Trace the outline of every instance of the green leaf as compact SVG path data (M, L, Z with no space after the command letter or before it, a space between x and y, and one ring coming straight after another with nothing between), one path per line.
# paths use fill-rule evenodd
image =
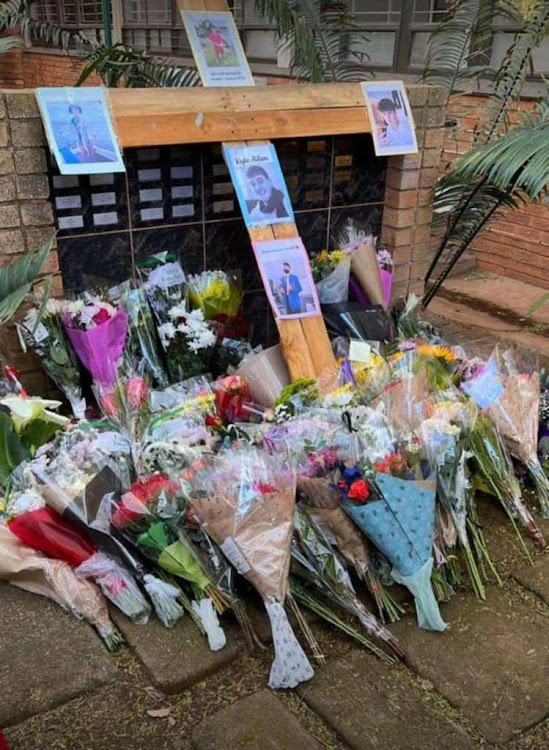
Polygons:
M23 441L26 445L31 447L33 451L48 442L56 432L60 429L60 425L53 422L40 419L33 419L23 430L21 434Z
M540 309L545 303L549 302L549 292L544 294L539 298L536 301L528 310L527 313L528 316L532 315Z
M15 313L24 300L36 280L53 245L55 235L53 234L49 242L38 253L29 253L18 258L14 261L0 266L0 325L5 324Z
M0 411L0 483L5 483L12 471L23 461L30 458L30 452L20 436L16 433L11 419L7 413Z

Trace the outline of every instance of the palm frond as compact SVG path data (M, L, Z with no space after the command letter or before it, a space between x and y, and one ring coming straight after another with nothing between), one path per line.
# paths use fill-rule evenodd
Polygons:
M427 307L465 251L489 222L496 217L498 211L503 208L515 208L519 206L520 200L518 196L508 194L504 191L499 191L493 186L483 186L482 193L478 193L475 202L471 202L462 212L460 220L452 233L440 245L432 260L425 279L426 292L422 300L422 307ZM436 279L428 289L428 282L438 263L444 264Z
M495 135L508 129L509 125L508 113L510 105L520 99L523 87L530 72L533 51L549 36L549 3L543 2L532 9L522 30L516 36L512 44L507 52L494 80L494 90L490 98L490 104L486 111L486 115L478 132L477 141L484 143L488 141Z
M482 177L489 183L504 191L521 191L531 200L537 200L545 190L549 182L549 118L536 123L509 131L507 134L472 150L456 160L453 174L456 180L473 183Z
M471 81L480 77L489 78L496 74L490 65L490 42L492 35L492 23L495 15L518 21L518 12L515 6L507 0L458 0L430 36L424 69L420 81L425 83L442 85L447 88L449 97L469 90Z
M75 85L81 86L92 73L97 73L105 84L112 86L122 85L128 87L144 88L149 87L184 87L200 85L200 77L198 71L192 68L179 67L166 60L159 59L140 52L135 51L121 44L117 44L109 47L93 42L80 49L79 58L84 61L85 66Z
M364 50L368 40L367 35L358 28L345 0L255 0L256 9L268 22L275 24L278 39L285 44L291 55L290 69L292 76L302 81L315 82L364 80L368 75L363 64L369 59Z
M6 53L15 48L23 46L20 37L12 36L7 37L0 37L0 55L6 54Z
M29 253L18 258L14 261L0 266L0 325L5 324L15 313L31 289L38 276L53 245L55 235L52 235L50 241L39 251L35 253Z

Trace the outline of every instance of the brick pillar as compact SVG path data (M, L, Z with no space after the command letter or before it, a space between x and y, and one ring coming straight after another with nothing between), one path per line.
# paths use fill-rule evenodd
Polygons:
M45 148L45 138L35 98L34 92L26 91L0 92L0 265L26 253L38 250L50 239L55 230L53 213L50 201ZM14 327L10 325L2 331L2 337L9 363L22 371L22 381L31 393L43 393L51 388L51 384L37 368L37 361L29 355L23 355L20 351ZM58 266L57 251L54 247L44 266L43 273L55 273L53 292L60 295L62 289Z
M446 89L441 86L414 85L406 87L415 122L419 153L388 158L388 165L381 241L394 255L395 265L393 291L393 303L398 304L411 293L422 294L423 282L431 254L431 243L430 226L433 214L432 207L434 188L436 183L444 139Z
M0 71L0 86L4 88L22 88L24 84L23 55L23 50L20 46L12 49L8 52L1 56Z

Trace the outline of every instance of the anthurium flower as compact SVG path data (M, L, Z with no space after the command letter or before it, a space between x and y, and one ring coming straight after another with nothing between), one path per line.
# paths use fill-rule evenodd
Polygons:
M23 397L15 394L11 394L0 400L0 403L8 408L17 432L21 432L29 423L37 419L61 425L67 424L69 419L50 410L59 408L61 401L44 399L37 397Z

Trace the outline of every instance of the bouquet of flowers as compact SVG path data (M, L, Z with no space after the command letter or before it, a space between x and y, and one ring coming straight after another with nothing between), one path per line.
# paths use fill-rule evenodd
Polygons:
M105 392L100 389L96 390L96 399L105 416L127 442L130 447L134 469L138 475L143 471L142 458L141 454L143 433L150 419L150 411L148 403L148 385L145 379L136 373L132 373L124 380L118 379L112 390Z
M297 486L299 496L303 502L302 510L314 518L317 524L322 524L345 560L352 565L360 577L365 580L378 608L381 618L386 613L390 621L397 621L401 612L400 608L380 582L373 566L365 539L357 527L341 507L336 489L341 461L349 458L354 449L354 445L349 446L349 440L333 438L330 445L330 435L325 433L328 444L313 450L309 436L307 441L306 460L298 467Z
M459 410L459 402L445 402L431 404L431 415L422 422L417 430L425 449L429 462L437 471L437 484L438 496L444 509L448 514L464 554L466 565L474 591L478 598L485 600L484 584L469 540L468 529L468 514L472 504L471 491L467 468L468 453L465 440L462 434L462 427L457 421ZM454 421L446 418L448 412L456 405Z
M132 288L130 281L108 290L111 301L124 309L128 318L128 332L127 351L132 361L144 361L144 372L158 387L163 388L168 385L168 380L160 354L160 344L156 328L144 288L140 287Z
M163 475L157 474L136 481L119 499L112 507L111 523L147 557L166 573L184 580L191 585L198 607L198 615L207 634L211 649L217 650L225 646L225 638L220 628L212 604L220 614L228 607L228 601L207 574L190 540L178 523L183 509L179 504L180 484ZM209 601L202 604L205 599Z
M385 308L389 310L391 303L391 299L393 275L394 261L392 254L385 248L377 248L377 259L379 267L379 271L383 288L385 304Z
M219 315L226 315L230 318L237 315L241 304L241 291L234 277L220 270L205 271L197 275L188 276L188 298L191 308L201 310L206 320L213 320Z
M113 559L98 550L78 528L61 517L53 508L45 506L24 512L8 521L8 529L24 543L55 559L65 561L73 568L77 578L94 578L106 597L125 614L137 623L144 623L148 620L150 608L130 574Z
M69 338L81 362L91 374L95 384L105 390L112 388L116 380L117 369L124 349L127 331L127 317L125 312L101 300L92 298L88 301L78 300L68 304L62 315L63 322Z
M53 382L63 393L69 401L74 415L78 420L85 417L86 403L82 395L79 365L74 351L67 338L62 322L62 314L66 303L57 300L49 299L40 318L38 309L32 309L17 327L21 346L25 353L29 348L39 357L42 367Z
M292 575L320 591L322 595L358 619L368 633L390 648L393 656L403 660L404 653L398 641L387 628L381 625L358 598L348 574L337 554L332 548L328 538L318 521L297 509L294 524L295 531L292 540ZM360 641L383 660L391 663L395 660L376 645L367 639ZM304 603L316 610L315 603L303 599ZM357 634L351 633L355 639ZM320 611L320 617L325 615Z
M269 684L273 688L289 688L313 677L313 670L293 632L283 606L288 589L288 578L295 497L295 470L279 460L260 453L257 449L237 445L231 451L206 461L203 471L197 473L193 481L191 506L207 534L213 538L236 569L252 583L263 598L271 624L275 653Z
M489 416L481 415L477 419L470 435L470 447L474 457L477 470L489 490L499 500L516 530L515 517L528 530L537 548L543 550L546 546L545 540L538 526L524 503L519 482L514 472L510 457L502 438ZM525 555L530 559L530 555L519 533Z
M183 304L186 298L186 278L181 265L173 253L163 252L151 256L137 265L137 270L158 325L159 326L170 321L169 312L173 307Z
M525 464L535 484L543 518L549 518L549 482L539 461L537 449L538 443L540 392L540 379L539 372L533 371L529 372L521 371L511 351L506 351L501 357L501 364L503 392L488 408L488 413L502 436L509 450L514 457Z
M434 535L436 483L433 479L415 478L423 476L425 469L421 462L397 446L371 468L369 481L358 465L341 467L341 478L337 485L344 509L393 565L392 576L397 582L406 586L414 596L419 627L434 630L443 630L447 627L442 619L431 585L431 576L434 562L432 554Z
M95 584L88 580L76 578L72 567L64 561L51 559L29 546L23 543L3 525L0 525L0 579L5 580L18 587L39 595L46 596L79 618L84 618L94 626L110 651L116 651L122 642L122 637L110 619L104 597Z
M209 370L214 346L216 342L216 336L200 309L188 311L184 302L169 309L169 321L161 325L158 330L162 344L166 353L168 369L172 382L182 381L197 375L202 375Z
M317 289L320 302L324 304L347 302L348 294L351 263L351 254L343 250L323 250L311 258L311 269Z

